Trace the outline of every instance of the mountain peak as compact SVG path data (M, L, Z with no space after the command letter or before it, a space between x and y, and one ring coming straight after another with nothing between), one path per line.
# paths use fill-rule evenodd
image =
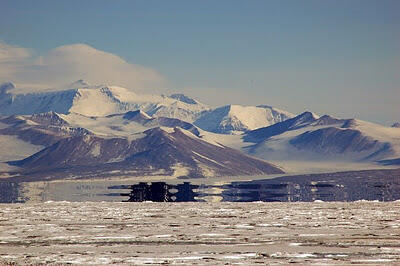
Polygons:
M169 97L180 101L188 104L197 104L198 102L192 98L189 97L183 94L179 93L175 94L171 94Z
M301 117L315 119L319 119L320 117L318 115L314 113L309 111L306 111L302 113L297 117Z
M319 119L319 116L314 113L307 111L306 111L293 118L293 123L291 126L292 128L296 128L304 126L312 123Z
M343 119L339 119L328 115L324 115L315 121L314 125L330 125L337 124L343 122Z
M41 113L31 115L30 120L31 120L37 123L48 126L48 125L64 126L68 125L68 122L62 118L60 116L57 112L51 111L47 112Z
M0 95L3 94L4 94L8 91L14 89L15 89L15 85L11 82L7 82L0 84Z
M124 114L123 117L124 119L129 120L135 121L138 120L149 120L153 117L150 117L148 114L141 110L137 110L135 111L130 111Z
M302 113L295 117L284 120L276 123L269 126L260 128L247 132L244 138L245 141L252 142L258 142L269 138L273 136L281 134L287 131L294 130L310 125L318 120L319 116L311 112L307 111Z

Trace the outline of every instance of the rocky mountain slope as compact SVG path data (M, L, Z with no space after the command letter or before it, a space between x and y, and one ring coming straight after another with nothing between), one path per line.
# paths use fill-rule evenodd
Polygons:
M228 105L213 109L183 94L173 94L169 96L137 94L128 89L114 86L91 86L81 80L56 90L33 91L14 87L12 83L0 84L0 171L8 175L55 176L70 177L108 175L161 175L203 177L223 175L246 175L280 173L281 169L263 160L280 165L290 161L322 164L322 162L348 162L391 165L400 163L400 130L398 126L387 127L355 119L339 119L328 115L320 116L308 111L296 116L286 112L266 105L255 106ZM246 153L259 158L249 157Z
M74 113L89 117L100 117L140 110L150 116L173 118L192 123L205 130L217 133L228 134L239 134L245 131L267 126L294 117L290 113L268 106L251 106L229 105L213 109L202 103L183 94L174 94L166 96L138 94L128 89L114 86L91 86L80 80L65 87L54 90L41 90L34 92L30 90L17 88L11 83L0 84L0 115L28 115L53 111L60 114Z
M187 122L176 119L161 117L153 118L140 111L101 117L86 117L76 114L63 115L52 112L23 116L11 116L1 118L0 136L12 136L28 144L40 146L41 150L21 160L8 162L16 168L10 176L21 176L27 178L74 178L100 176L132 176L165 175L177 177L208 177L212 176L272 174L283 173L281 169L263 160L254 158L234 149L221 145L214 145L199 138L199 129Z
M400 156L400 130L397 128L383 126L356 119L339 119L326 115L321 117L309 112L305 112L291 119L275 124L271 126L247 132L243 137L243 140L252 144L248 149L250 153L255 154L263 158L284 160L300 158L303 160L336 160L362 162L376 162L385 159L394 159Z

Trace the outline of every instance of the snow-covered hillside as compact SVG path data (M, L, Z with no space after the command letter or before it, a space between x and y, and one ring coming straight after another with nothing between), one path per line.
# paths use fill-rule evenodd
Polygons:
M26 141L24 141L15 136L5 135L0 135L0 163L13 160L19 160L31 155L39 151L45 147L38 145L34 145Z
M195 125L207 131L224 134L240 134L246 131L268 126L285 120L294 116L293 114L268 106L252 106L230 105L225 106L214 109L204 114L194 122Z
M315 163L320 166L328 162L333 164L334 170L344 169L342 163L359 163L396 165L400 164L400 129L397 123L389 127L354 119L338 119L328 115L320 116L308 111L296 116L290 113L265 105L255 106L228 105L213 109L183 94L159 95L138 94L128 89L115 86L92 86L80 80L62 88L34 91L15 87L12 83L0 84L0 162L20 159L35 155L32 164L24 164L33 168L33 162L40 162L44 168L47 163L51 166L52 161L45 161L57 155L58 163L68 165L66 160L68 156L56 143L78 154L81 152L89 165L95 165L101 152L105 152L102 167L110 167L104 164L119 159L118 152L125 152L126 169L130 168L131 156L139 159L137 152L145 152L139 156L147 166L155 167L151 160L158 161L156 150L171 162L167 165L157 165L171 174L175 163L186 163L194 175L204 176L216 173L218 168L230 160L228 155L223 154L227 147L245 152L278 165L283 165L292 162L310 170L309 163ZM257 173L257 169L251 171L253 163L267 174L268 163L259 161L246 155L228 150L235 155L235 166L228 166L224 174L240 173L240 160L246 160L247 173ZM207 169L200 170L198 160L207 160ZM46 160L42 160L38 151L46 149ZM95 139L97 144L92 146L87 143L88 138ZM162 138L162 142L149 137L153 133ZM215 156L210 153L204 158L206 149L214 150ZM158 145L164 145L167 152L160 150ZM196 155L190 162L186 156L193 157L192 153ZM113 150L114 143L118 143L117 147ZM132 142L139 146L131 147ZM92 148L94 153L87 151Z
M249 143L248 152L263 158L267 158L274 161L278 160L325 161L374 162L386 159L394 159L400 157L400 130L397 128L387 127L364 121L353 119L338 119L326 115L319 117L309 112L306 112L296 117L268 127L248 132L243 139Z
M76 128L84 128L99 136L110 138L115 137L121 137L130 139L132 138L136 138L138 134L152 128L159 127L167 127L169 128L180 127L193 133L199 135L197 128L190 123L177 119L165 117L152 117L142 111L138 110L139 111L130 111L126 113L110 115L103 117L90 117L75 113L63 114L59 114L60 118L67 122L69 126Z
M213 109L202 103L183 94L173 94L169 96L159 95L139 94L123 87L101 85L91 86L81 79L66 86L55 89L42 89L36 90L17 88L11 83L5 83L0 86L0 115L27 115L52 111L61 114L75 113L86 116L103 117L108 115L124 113L128 111L140 110L154 117L166 117L179 119L191 123L195 122L198 127L211 132L226 134L240 134L246 131L268 126L285 120L295 115L266 105L258 106L229 105Z
M62 114L51 112L37 114L0 117L0 145L6 149L0 149L0 177L11 178L23 177L27 180L35 179L40 180L47 178L54 179L74 176L78 177L105 176L144 176L163 175L177 177L206 177L244 175L273 174L284 173L281 169L263 160L249 156L240 151L216 143L212 143L200 137L200 130L190 123L175 118L159 117L151 117L142 111L138 110L101 117L91 117L76 113ZM19 153L11 153L12 149L16 149Z
M88 116L103 116L137 110L141 110L153 116L165 116L180 119L186 121L191 122L198 118L201 114L209 109L209 107L184 95L175 94L170 97L162 95L154 95L138 94L125 88L114 86L91 86L83 81L77 81L63 88L55 90L44 90L33 92L30 90L18 89L11 83L6 83L0 86L0 115L27 115L37 113L42 113L52 111L63 114L72 112Z

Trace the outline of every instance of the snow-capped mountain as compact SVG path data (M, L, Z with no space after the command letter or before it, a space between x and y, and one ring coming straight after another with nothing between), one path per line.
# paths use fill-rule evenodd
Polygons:
M253 158L230 148L213 145L203 141L189 132L179 128L167 130L157 127L144 132L135 139L115 138L101 138L97 136L88 135L62 139L58 142L15 164L29 171L73 173L81 175L103 172L143 176L148 175L165 175L177 177L201 177L235 175L274 174L283 173L280 169L262 160Z
M268 126L285 120L295 115L266 105L258 106L251 106L229 105L213 109L202 103L183 94L173 94L169 96L138 94L123 87L101 85L97 86L88 85L85 81L79 80L64 87L53 90L49 89L33 92L28 89L17 88L11 83L5 83L0 86L0 115L27 115L52 111L61 114L75 113L86 116L103 117L108 115L124 113L128 111L140 110L153 117L166 117L179 119L187 122L194 123L199 127L207 131L225 134L240 134L246 131Z
M213 109L183 94L173 94L169 96L137 94L125 88L113 86L90 86L82 79L57 90L43 90L34 92L15 87L11 82L0 85L0 164L0 175L14 171L12 175L30 175L34 172L48 175L75 176L85 173L86 176L115 173L119 175L150 175L154 174L178 176L202 177L220 175L243 175L281 173L281 169L263 160L283 166L291 161L300 162L318 162L365 162L374 166L378 163L387 165L400 164L400 130L397 124L387 127L355 119L338 119L328 115L320 116L310 112L305 112L297 116L266 105L255 106L228 105ZM4 163L13 160L13 165ZM254 155L257 159L243 153Z
M75 113L59 114L52 112L31 115L17 116L11 116L0 118L0 142L2 137L19 140L17 148L23 147L27 153L24 157L10 158L5 150L0 150L0 159L17 160L9 163L15 168L11 173L0 173L7 176L19 176L23 178L43 178L47 176L51 178L103 176L132 176L163 175L178 177L204 177L226 175L246 175L284 173L281 169L263 160L255 158L228 147L208 142L199 137L199 129L187 122L178 119L161 117L152 117L141 111L130 111L123 114L116 114L103 117L90 117Z
M135 111L130 111L126 113L110 115L103 117L89 117L74 113L66 114L59 114L58 116L65 121L71 126L75 128L84 128L95 134L100 136L117 137L128 137L134 134L139 133L151 128L158 127L167 127L171 128L178 127L189 131L199 137L199 131L193 124L175 118L161 117L152 117L140 110Z
M181 94L175 94L170 97L162 95L152 95L138 94L125 88L114 86L90 86L85 82L80 80L63 88L56 90L45 90L34 92L17 88L11 83L6 83L0 86L0 115L26 115L53 111L62 114L66 114L71 112L81 114L87 116L103 116L137 110L141 110L152 116L163 116L180 119L188 122L192 122L196 119L204 112L210 109L208 106Z
M230 105L220 107L209 111L205 113L193 123L204 130L216 133L227 134L240 134L246 131L268 126L285 120L294 116L293 114L268 106L252 106Z
M244 141L255 142L259 142L273 136L281 134L287 131L289 131L306 126L318 120L319 116L313 113L307 111L297 116L275 124L271 126L264 127L254 130L247 132L244 137ZM321 121L325 121L326 119L322 117Z
M305 112L291 119L275 124L271 126L247 132L243 138L244 142L255 143L248 148L249 152L263 158L267 158L270 160L315 160L319 161L328 160L335 160L359 162L376 162L385 159L394 159L400 157L400 132L397 128L387 127L360 120L352 119L339 119L326 115L321 117L309 112Z

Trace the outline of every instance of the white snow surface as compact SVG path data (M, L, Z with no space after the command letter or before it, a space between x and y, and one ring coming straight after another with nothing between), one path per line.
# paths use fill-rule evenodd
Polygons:
M7 135L0 135L0 162L3 162L23 159L39 151L45 147L31 144L20 139L15 136Z
M353 128L360 130L363 134L379 141L383 142L387 142L391 144L394 154L388 159L393 158L400 158L400 128L388 127L373 123L361 120L355 120L357 124Z
M87 129L92 132L102 137L131 137L135 134L140 133L150 128L151 127L146 127L136 122L123 119L123 116L121 115L102 117L92 117L86 116L76 113L71 113L66 115L64 114L59 114L61 118L68 122L70 126L75 127L81 127Z
M35 265L47 262L56 265L72 264L91 265L213 265L289 265L293 262L302 265L398 265L400 261L400 250L396 244L398 231L390 227L398 222L400 202L301 202L277 203L255 202L251 203L231 202L210 202L204 203L183 202L171 204L156 202L137 202L133 204L124 202L75 202L53 201L49 198L40 197L39 201L26 204L0 204L0 217L2 228L0 232L0 264ZM52 187L51 183L46 182L41 186ZM319 245L309 246L317 241ZM296 246L292 243L303 243Z
M35 90L13 88L2 92L0 99L0 115L27 114L39 113L51 111L66 114L70 112L78 113L87 116L103 116L137 110L141 110L153 116L164 116L181 119L185 121L192 122L204 111L209 110L208 106L197 101L194 103L187 103L178 99L162 95L154 95L138 94L129 89L116 86L99 85L93 86L88 85L83 81L77 81L63 88Z
M13 171L16 167L9 165L5 162L10 161L20 160L32 155L45 147L38 145L34 145L28 142L23 141L15 136L9 135L0 135L0 171ZM0 122L0 130L8 127L9 126Z
M249 145L249 143L244 142L242 138L242 135L234 135L222 134L214 133L199 129L201 139L211 144L221 147L225 146L240 150L241 149Z
M293 114L268 106L252 106L230 105L225 106L214 109L203 115L195 121L195 125L196 125L205 130L216 133L235 134L241 134L243 131L252 130L259 128L268 126L295 116Z
M351 127L359 130L363 132L363 134L364 134L380 141L386 141L391 140L391 142L396 142L400 143L400 129L392 127L388 127L373 123L361 120L355 119L355 125Z
M186 176L189 174L190 170L189 168L185 166L180 163L178 163L171 167L174 171L172 175L173 177L177 177Z

